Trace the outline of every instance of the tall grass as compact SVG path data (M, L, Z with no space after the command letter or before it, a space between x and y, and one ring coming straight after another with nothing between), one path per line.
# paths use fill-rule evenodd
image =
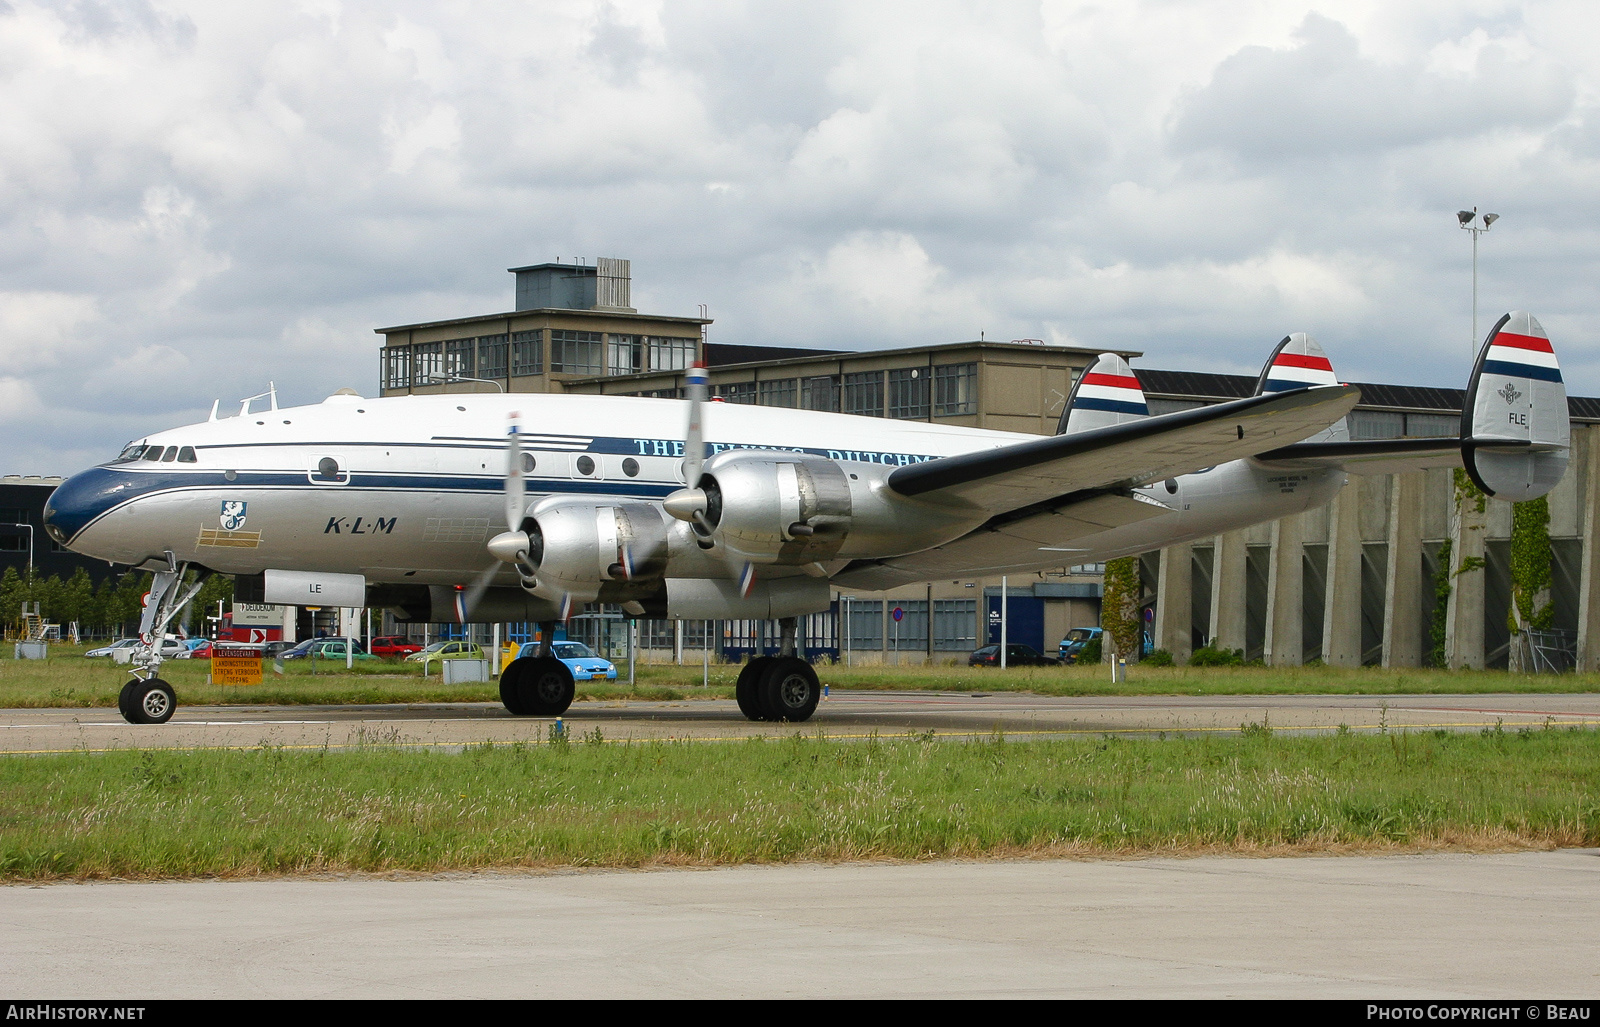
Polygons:
M728 744L669 742L605 743L597 728L584 737L444 753L375 748L356 751L139 751L4 758L0 778L0 875L9 880L223 876L328 871L404 871L1006 855L1112 854L1207 851L1326 851L1352 848L1600 845L1600 732L1566 730L1308 738L1275 736L1262 729L1234 738L1009 742L999 737L947 742L931 737L844 743L814 734Z

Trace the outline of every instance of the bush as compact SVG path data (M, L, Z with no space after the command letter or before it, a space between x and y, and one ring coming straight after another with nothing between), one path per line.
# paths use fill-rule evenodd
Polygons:
M1075 658L1076 663L1099 663L1103 660L1102 640L1099 636L1085 644Z
M1188 666L1239 666L1245 664L1243 649L1223 650L1214 647L1209 641L1207 645L1193 652L1188 662Z
M1153 667L1170 667L1176 665L1171 653L1165 649L1155 649L1146 655L1140 662Z

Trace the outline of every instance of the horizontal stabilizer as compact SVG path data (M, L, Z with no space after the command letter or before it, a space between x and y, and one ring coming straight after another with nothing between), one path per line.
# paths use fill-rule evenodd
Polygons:
M1441 467L1459 467L1463 464L1461 443L1455 438L1401 438L1347 442L1306 442L1263 453L1256 458L1257 462L1274 468L1295 469L1337 468L1364 475L1384 475L1426 470Z

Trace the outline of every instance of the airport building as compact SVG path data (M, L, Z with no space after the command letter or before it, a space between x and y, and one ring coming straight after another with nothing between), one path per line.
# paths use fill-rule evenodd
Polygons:
M30 568L39 579L56 576L65 582L82 567L97 585L113 573L113 568L104 562L72 552L50 538L43 528L43 512L49 496L64 479L57 476L17 475L0 475L0 574L7 567L14 568L19 575L26 576Z
M725 402L802 408L1052 434L1074 380L1099 350L1046 346L1034 340L956 342L889 350L827 351L707 343L708 318L644 315L629 307L629 262L603 259L592 265L554 263L517 268L514 311L382 328L382 395L463 391L554 392L682 398L686 370L697 357L709 364L712 393ZM1275 664L1420 666L1435 648L1441 552L1449 541L1452 565L1444 614L1444 659L1452 666L1506 666L1509 642L1512 507L1497 501L1462 503L1450 470L1352 478L1330 507L1203 541L1145 554L1140 560L1141 610L1154 644L1181 660L1206 641ZM864 662L961 661L975 647L998 639L1002 581L973 578L906 587L880 593L840 590L834 607L805 624L809 650ZM1544 637L1549 659L1600 670L1600 551L1593 546L1600 509L1600 399L1572 398L1573 451L1567 475L1549 497L1554 624ZM1050 653L1069 628L1098 624L1103 567L1070 565L1004 581L1008 637ZM1349 419L1352 438L1447 437L1458 433L1461 391L1359 382L1363 399ZM679 625L644 621L639 640L650 655L676 659L709 646L731 657L772 644L772 625L741 622ZM1136 369L1154 415L1243 397L1255 390L1251 377ZM614 650L621 612L590 611L574 630Z

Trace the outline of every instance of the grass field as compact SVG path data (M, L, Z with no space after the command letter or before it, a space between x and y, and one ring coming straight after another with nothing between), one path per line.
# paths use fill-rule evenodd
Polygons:
M1221 694L1413 694L1535 692L1584 692L1600 690L1600 675L1511 675L1504 672L1260 667L1180 668L1130 667L1126 683L1114 684L1101 666L994 669L957 666L905 667L853 667L820 665L819 677L833 688L980 692L1014 690L1050 695ZM281 678L268 671L261 687L216 687L207 685L208 662L180 660L164 663L161 674L173 683L182 705L398 703L499 701L497 683L443 686L438 676L423 678L420 665L391 661L359 661L351 672L338 663L289 661ZM79 649L52 647L52 659L41 661L0 660L0 708L113 707L128 670L103 659L84 659ZM625 664L618 683L580 683L578 700L633 698L663 700L730 697L738 666L712 665L709 688L702 687L702 667L640 665L635 686L627 686Z
M760 861L1154 854L1208 852L1279 853L1600 845L1600 732L1567 730L1299 738L1257 730L1234 738L1008 742L1002 738L936 742L932 736L844 744L815 734L720 745L677 742L605 743L597 730L584 738L441 753L375 748L347 752L258 750L136 751L5 758L0 784L0 879L15 881L588 866L707 865Z

